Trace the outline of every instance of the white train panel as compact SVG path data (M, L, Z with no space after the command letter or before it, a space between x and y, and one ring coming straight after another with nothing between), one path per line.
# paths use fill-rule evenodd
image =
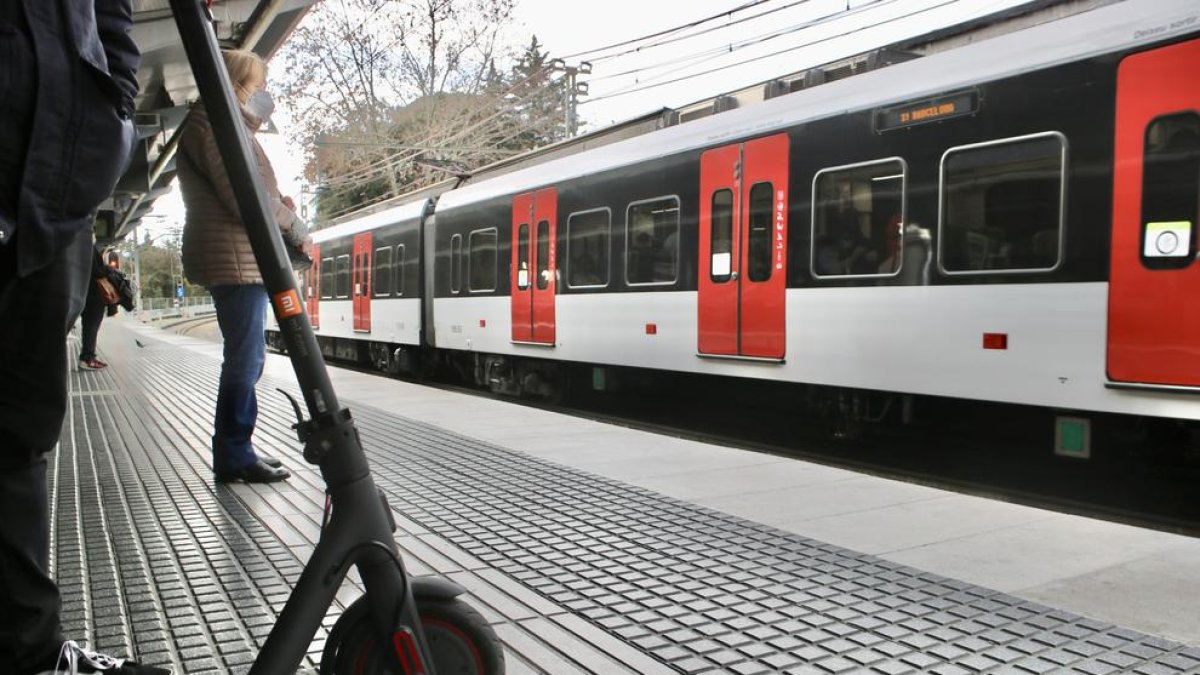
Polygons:
M420 344L421 316L421 302L419 298L384 298L371 300L371 331L361 332L353 329L353 309L351 300L322 300L320 304L320 327L316 332L319 337L330 338L349 338L396 344L415 345Z
M1088 410L1200 419L1200 401L1190 396L1108 388L1104 371L1107 291L1106 283L1022 285L789 289L787 296L787 353L782 363L697 356L696 293L638 293L635 305L628 294L582 294L557 296L557 346L543 347L512 343L508 297L440 298L436 300L438 348L774 380ZM1003 335L1006 349L985 349L984 334Z

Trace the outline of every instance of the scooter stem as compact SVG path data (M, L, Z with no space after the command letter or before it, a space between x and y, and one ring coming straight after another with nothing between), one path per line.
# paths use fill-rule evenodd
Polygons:
M400 563L390 524L391 519L372 480L358 434L348 411L340 407L302 301L293 270L267 200L267 194L254 161L249 136L223 64L206 5L200 0L170 0L170 4L203 101L267 292L311 418L302 424L306 441L305 458L319 466L333 502L332 518L250 672L254 675L290 675L295 673L337 591L348 562L356 564L365 585L382 644L391 644L393 631L404 625L412 630L426 673L433 674L434 665L417 616L410 583Z

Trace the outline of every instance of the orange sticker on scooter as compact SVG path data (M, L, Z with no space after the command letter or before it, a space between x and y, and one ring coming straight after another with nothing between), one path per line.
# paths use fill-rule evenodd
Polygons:
M299 296L295 289L290 289L274 296L273 300L277 317L283 319L301 315L303 311Z

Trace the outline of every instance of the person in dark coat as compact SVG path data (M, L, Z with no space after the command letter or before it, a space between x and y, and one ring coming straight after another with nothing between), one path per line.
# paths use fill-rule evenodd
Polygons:
M49 533L46 454L57 445L68 401L66 335L79 314L91 276L95 209L111 192L126 164L135 133L132 122L139 52L129 34L132 24L131 0L3 0L0 9L0 253L0 535L0 671L22 675L50 672L166 675L170 671L98 654L63 638L59 623L60 600L57 586L48 575Z
M107 367L106 363L97 358L96 350L99 330L108 309L101 296L97 280L101 278L107 279L107 268L98 251L93 255L92 270L92 282L87 285L86 298L80 321L80 342L79 365L80 370L101 370ZM113 311L116 312L116 305L112 305Z

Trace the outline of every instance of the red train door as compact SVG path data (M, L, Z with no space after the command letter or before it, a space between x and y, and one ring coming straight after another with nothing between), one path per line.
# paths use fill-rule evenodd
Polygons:
M314 244L311 252L313 263L306 272L307 284L307 309L313 329L319 329L319 320L321 268L320 247Z
M556 224L557 194L555 189L549 188L537 192L518 195L513 199L511 284L512 292L512 341L553 345L556 339L555 298L557 282L556 261Z
M1111 264L1108 315L1107 375L1112 381L1200 387L1200 314L1190 309L1194 299L1200 297L1200 265L1195 261L1200 210L1200 69L1200 39L1126 57L1118 68Z
M352 292L353 330L360 332L370 332L371 328L372 258L373 253L372 242L372 233L366 232L355 235L353 242L352 275Z
M789 144L787 134L780 134L707 151L701 156L698 298L698 351L705 355L782 359L785 353L785 308L787 253L787 168Z

